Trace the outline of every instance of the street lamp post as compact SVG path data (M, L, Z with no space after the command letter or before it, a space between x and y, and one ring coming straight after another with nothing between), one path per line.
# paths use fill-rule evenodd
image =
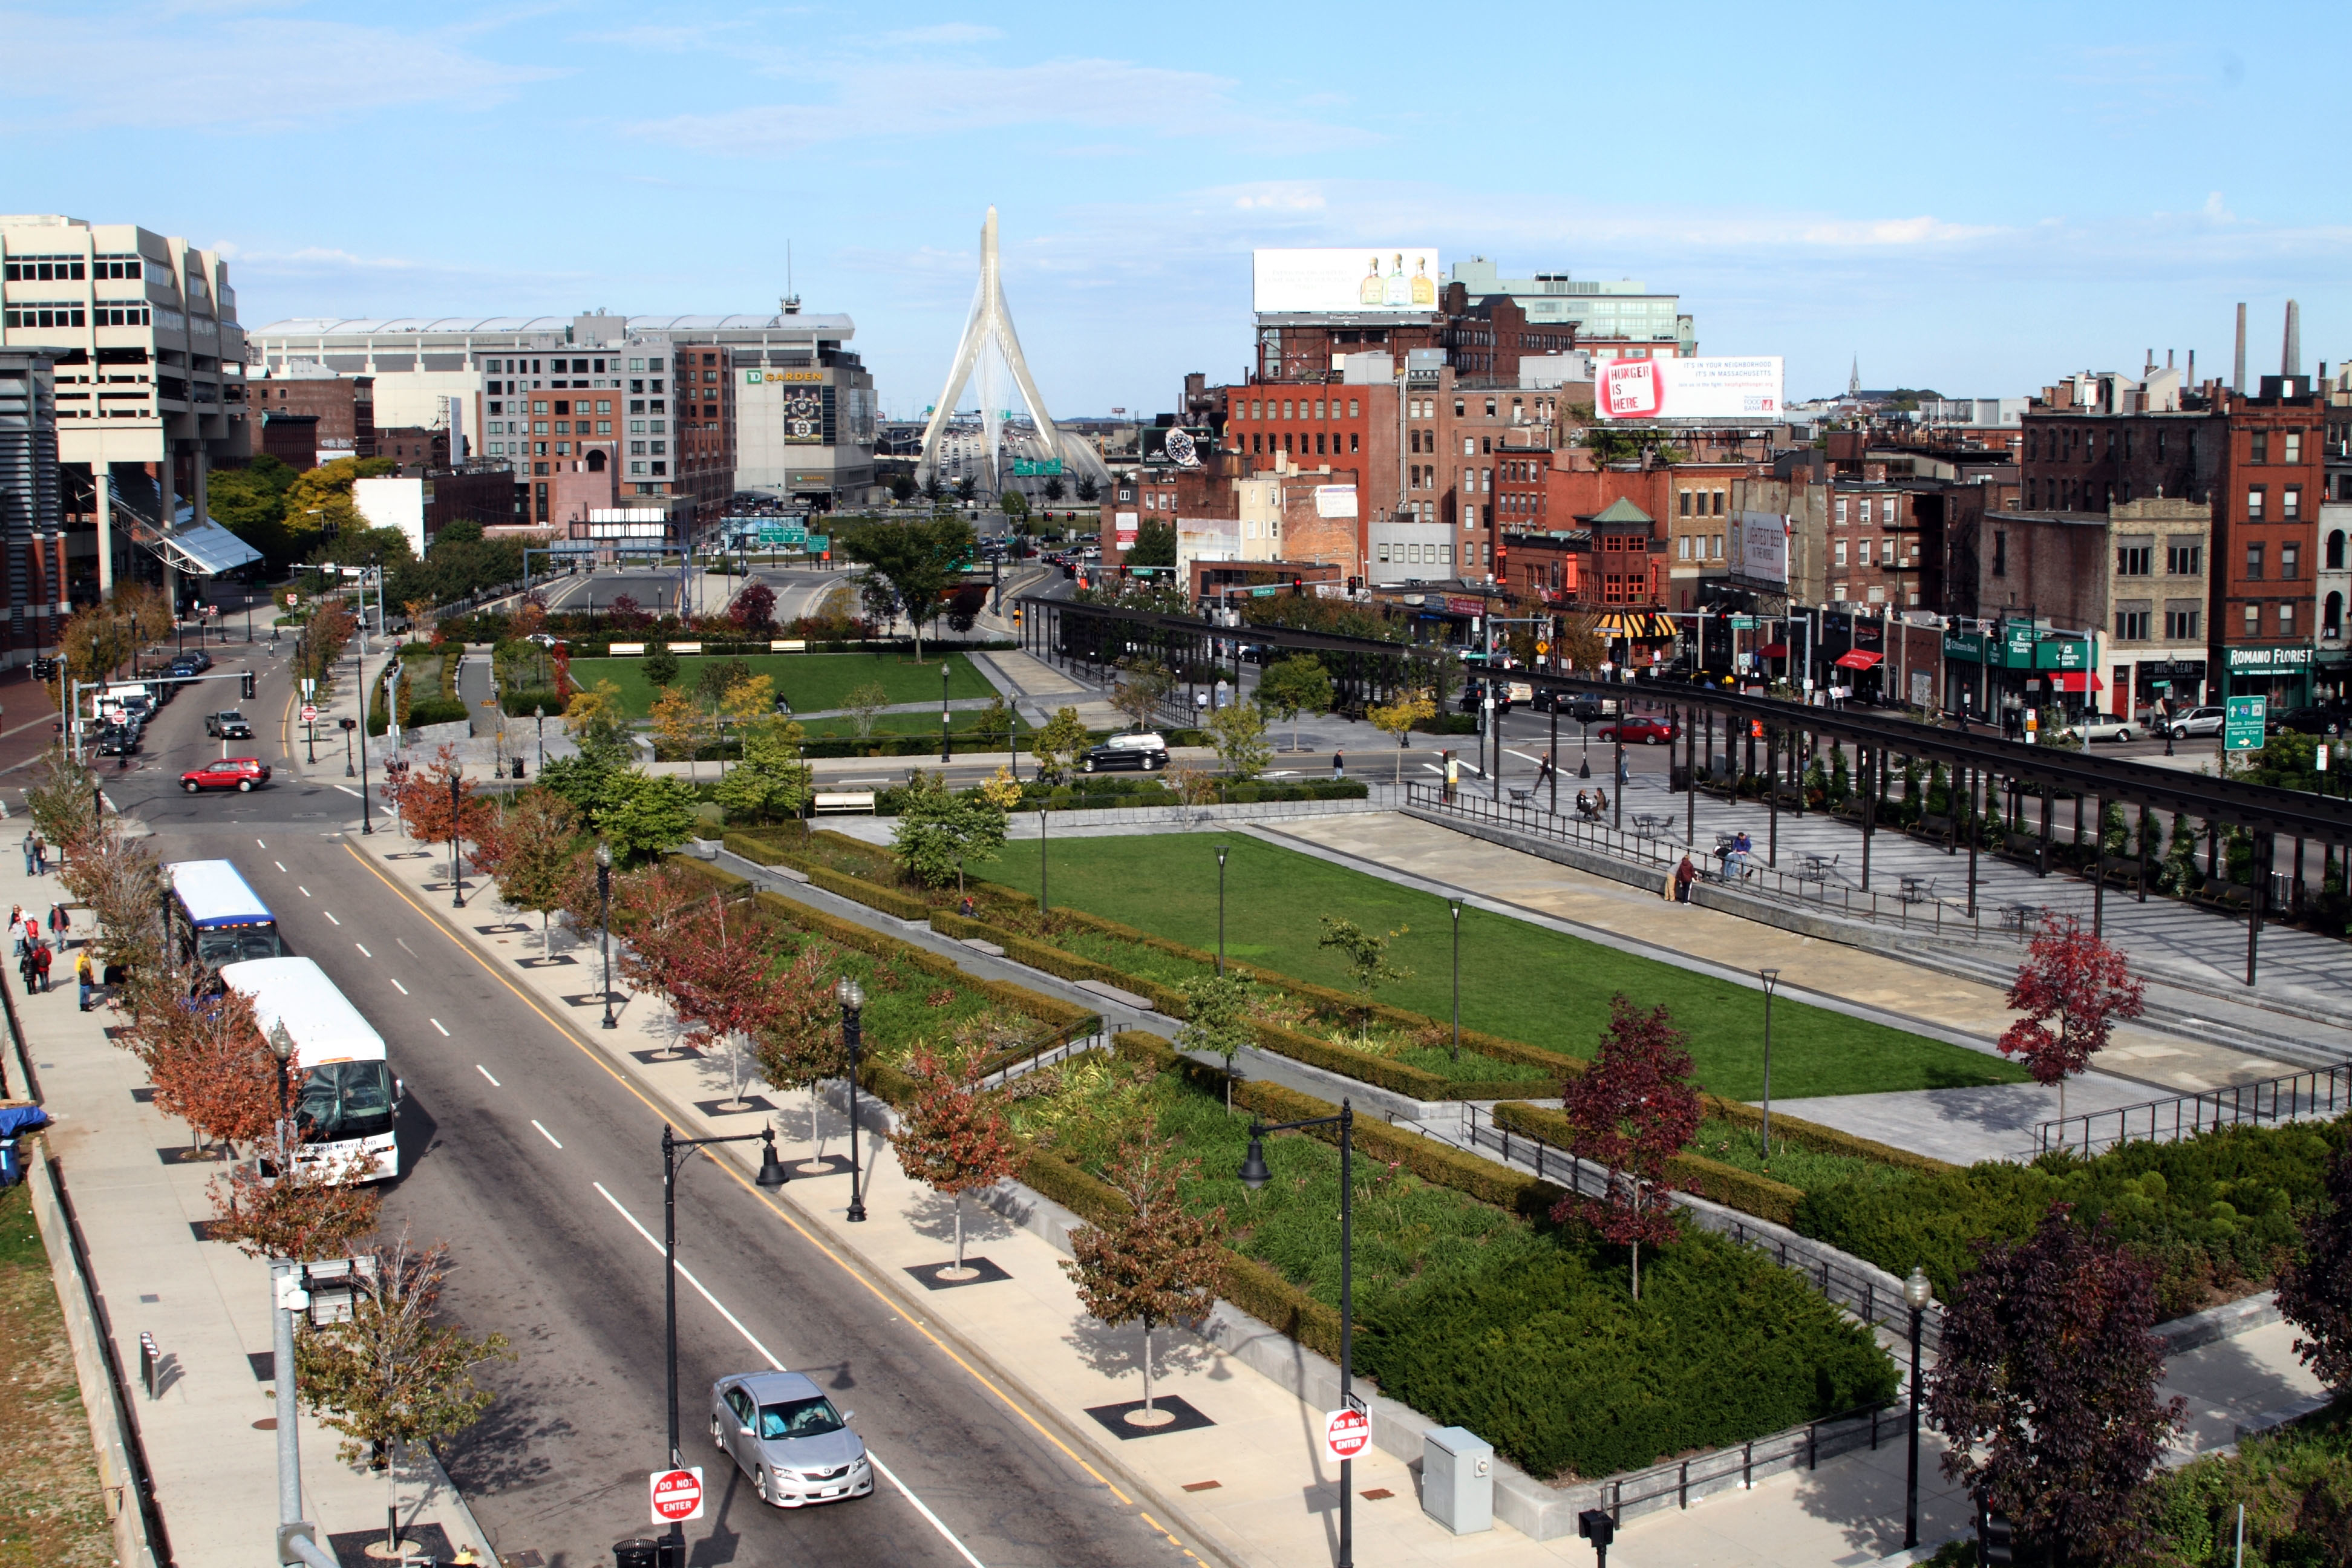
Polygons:
M862 1163L857 1137L857 1077L860 1058L862 1010L866 994L853 978L844 974L837 983L836 994L841 1009L842 1027L848 1065L849 1144L852 1162L852 1191L845 1220L859 1224L867 1218L862 1196Z
M1038 809L1040 830L1040 914L1050 914L1050 892L1048 868L1048 834L1047 826L1050 805L1050 788L1046 794L1041 795Z
M1219 906L1217 966L1217 974L1222 978L1224 973L1226 867L1229 847L1221 842L1216 850L1219 871Z
M951 760L951 714L948 707L951 665L944 660L941 666L942 687L941 733L941 760L944 764Z
M449 828L451 853L450 871L453 894L453 908L463 909L461 860L460 857L461 815L462 804L459 775L453 771L449 779L449 790L451 819Z
M1916 1267L1904 1284L1904 1298L1909 1309L1911 1363L1905 1543L1906 1550L1918 1544L1917 1503L1919 1461L1919 1431L1922 1405L1921 1367L1924 1310L1932 1300L1931 1284L1920 1268Z
M533 713L537 731L538 771L543 774L544 769L544 704L535 704Z
M1762 1158L1768 1168L1769 1157L1769 1084L1772 1002L1781 972L1777 968L1759 969L1765 994L1763 1048L1763 1089L1760 1136Z
M1266 1185L1271 1177L1264 1158L1263 1141L1271 1132L1337 1126L1340 1156L1340 1393L1342 1408L1358 1408L1360 1404L1352 1393L1352 1108L1345 1099L1337 1115L1270 1126L1253 1121L1245 1156L1238 1173L1244 1186L1255 1192ZM1335 1568L1352 1568L1352 1459L1340 1460L1340 1516L1339 1547Z
M600 986L604 1005L602 1027L611 1030L618 1026L612 1006L609 920L611 876L613 858L608 844L600 838L593 851L600 902L600 959L602 973Z
M789 1178L776 1153L772 1126L753 1133L688 1139L677 1137L674 1128L665 1124L662 1140L664 1167L666 1342L667 1421L667 1468L683 1467L678 1399L677 1280L677 1268L675 1199L678 1151L759 1139L765 1144L755 1184L769 1192L780 1187ZM687 1559L682 1521L671 1524L662 1561L683 1565Z
M1450 900L1450 910L1452 918L1453 947L1452 978L1453 985L1453 1029L1452 1059L1458 1063L1460 1055L1460 937L1463 900L1456 898Z

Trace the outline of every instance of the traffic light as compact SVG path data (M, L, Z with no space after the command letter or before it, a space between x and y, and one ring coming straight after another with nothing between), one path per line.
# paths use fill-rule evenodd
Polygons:
M257 695L257 677L255 672L247 671L240 675L240 694L243 699L248 700L254 700Z
M2005 1514L1990 1509L1980 1502L1979 1517L1979 1547L1977 1562L1985 1568L2007 1568L2015 1562L2012 1523Z
M1291 581L1291 588L1294 596L1304 596L1304 589L1303 577L1299 575L1294 575Z

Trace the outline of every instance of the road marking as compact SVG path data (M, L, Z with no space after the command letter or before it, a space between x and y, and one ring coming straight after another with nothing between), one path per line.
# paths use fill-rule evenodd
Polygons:
M345 785L335 785L334 788L356 798L362 798L362 792Z
M391 978L390 983L404 995L409 994L405 987L395 978Z
M986 1568L950 1528L868 1446L867 1456L874 1467L973 1568ZM680 1262L676 1269L775 1371L788 1371L784 1363L771 1352ZM666 1251L661 1243L600 1184L591 1184L658 1253Z
M268 847L265 842L257 838L257 846L266 849Z
M307 887L302 887L298 884L298 889L301 894L307 898L311 896Z
M530 1123L552 1146L559 1150L562 1148L562 1143L537 1120L533 1119Z
M404 940L396 937L395 940L404 950L409 952L412 956L417 956L413 949L409 948Z
M331 911L322 911L327 919L331 922L339 926L341 922L337 918L332 915Z
M362 944L355 942L354 946L364 957L373 958L373 954Z
M281 862L272 861L282 873L288 871Z
M499 1080L479 1064L477 1064L477 1070L496 1088L503 1088Z
M427 1018L429 1022L436 1028L444 1037L450 1037L450 1032L436 1018Z

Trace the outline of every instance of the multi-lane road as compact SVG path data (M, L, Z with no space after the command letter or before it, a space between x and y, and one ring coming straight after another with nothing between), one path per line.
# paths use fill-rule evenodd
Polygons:
M503 1555L534 1551L551 1568L605 1563L612 1542L647 1533L646 1475L665 1459L659 1112L562 1018L533 1002L430 910L382 877L354 846L361 802L337 765L301 780L282 663L263 658L260 698L246 704L278 781L257 795L181 795L177 772L217 746L201 738L206 688L191 688L160 715L137 769L106 775L110 799L152 827L163 858L233 858L278 913L291 951L314 958L383 1034L407 1092L401 1128L404 1175L385 1192L385 1224L454 1249L449 1308L470 1330L507 1334L520 1359L487 1375L499 1397L483 1424L450 1448L449 1467ZM1079 1459L1052 1416L999 1390L901 1308L888 1288L815 1241L790 1214L724 1166L692 1162L679 1186L681 1394L684 1449L710 1479L709 1516L688 1530L695 1564L827 1561L952 1565L1181 1563L1191 1560ZM855 1417L886 1473L872 1498L788 1513L765 1507L709 1445L707 1389L719 1374L777 1363L809 1373Z

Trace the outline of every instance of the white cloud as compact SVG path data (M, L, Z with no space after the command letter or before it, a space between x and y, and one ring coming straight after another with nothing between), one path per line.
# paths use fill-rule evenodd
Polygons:
M1004 36L1001 29L988 26L966 23L947 23L894 31L881 35L879 42L892 46L939 45L966 45L999 39Z

